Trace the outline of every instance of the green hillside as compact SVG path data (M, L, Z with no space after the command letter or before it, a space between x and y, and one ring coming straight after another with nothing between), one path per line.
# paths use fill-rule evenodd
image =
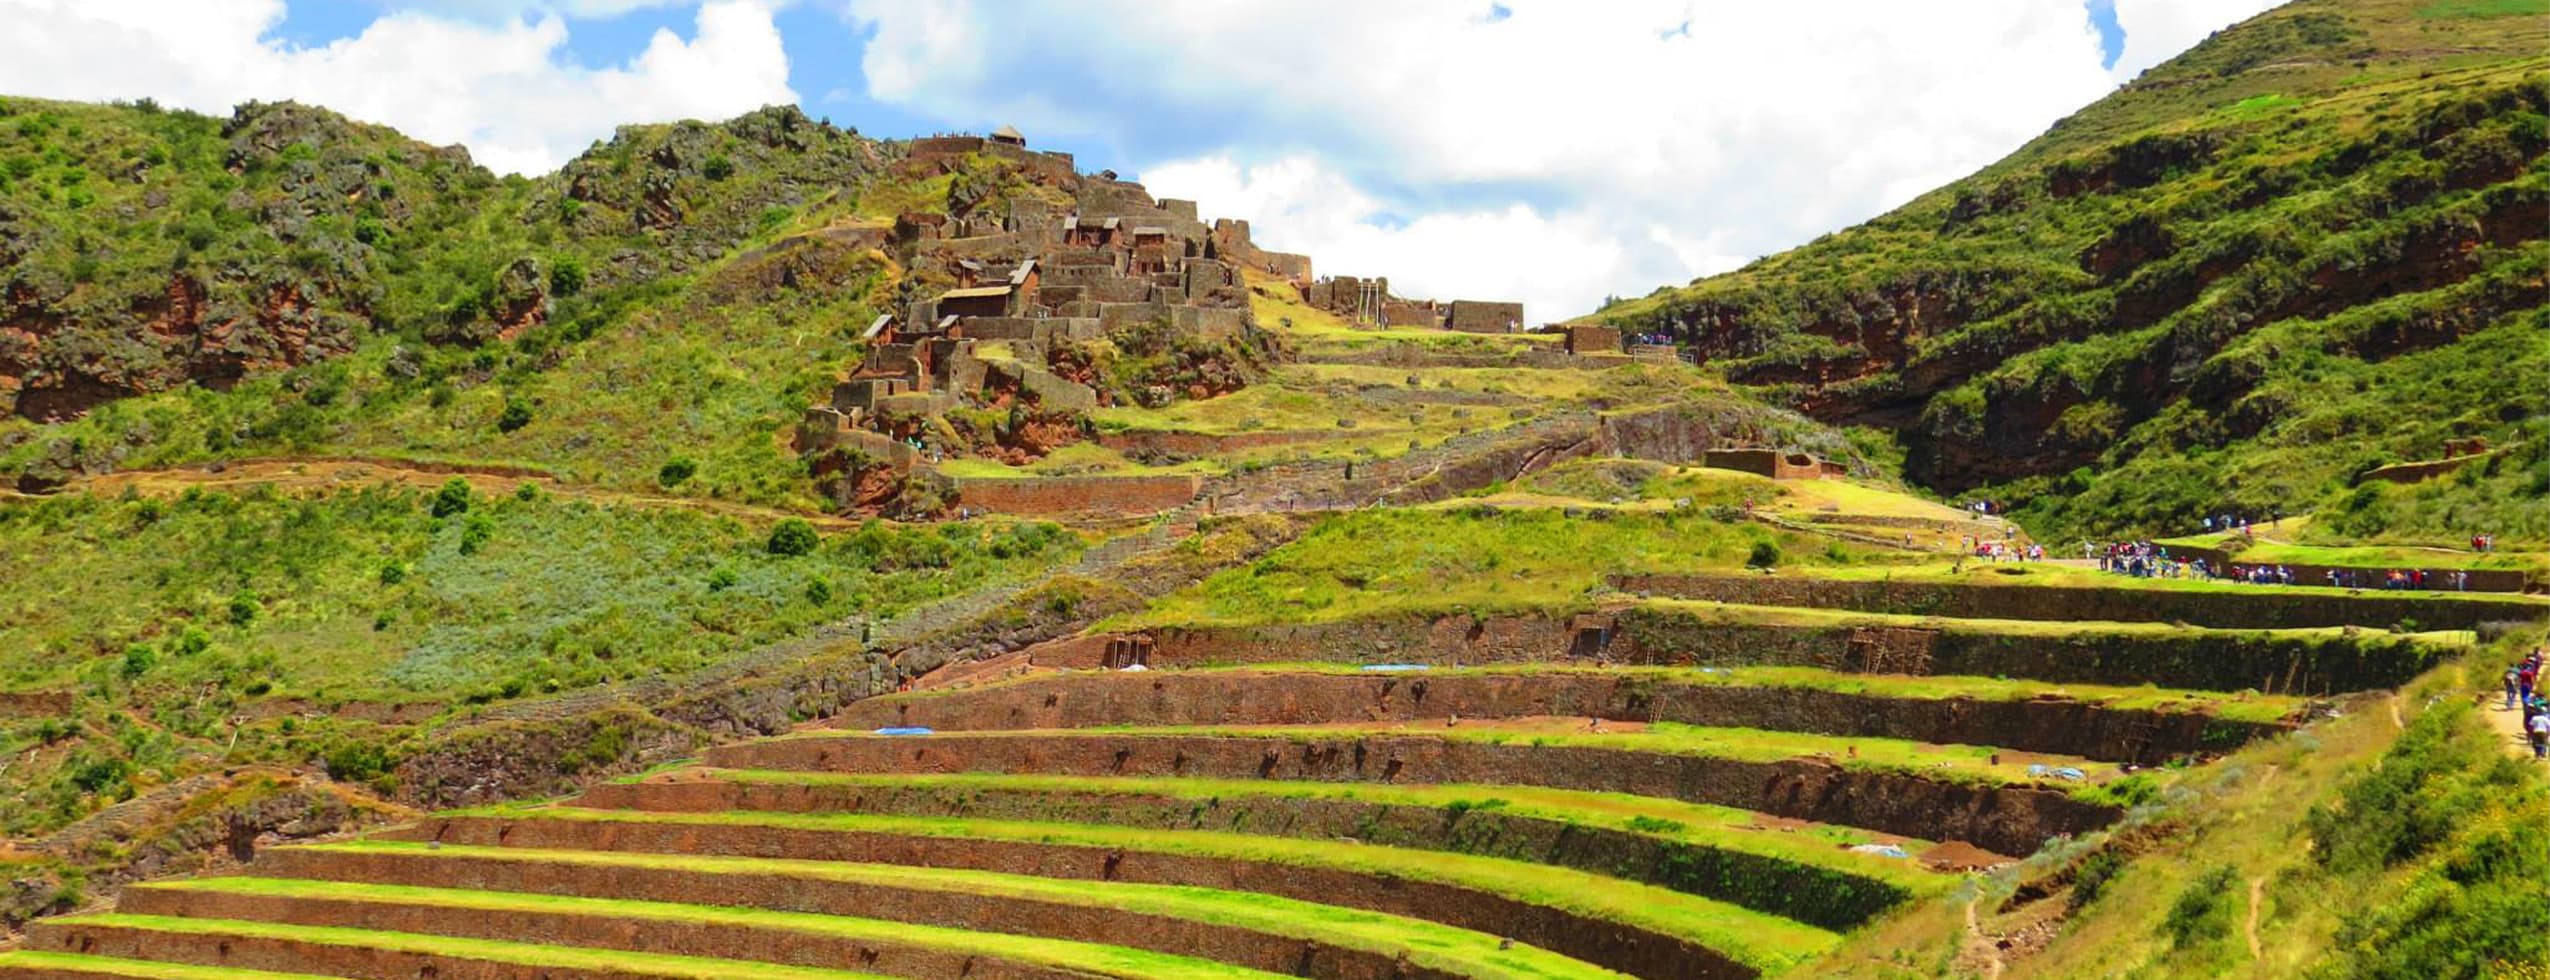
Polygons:
M630 487L650 485L665 462L688 457L700 478L677 492L774 502L807 494L776 437L848 353L842 328L869 311L876 264L855 250L816 247L727 264L737 250L774 239L819 211L840 211L884 159L879 144L780 107L721 122L628 127L550 176L496 179L456 149L434 150L320 109L290 104L245 104L228 120L140 105L101 106L4 99L0 113L0 297L0 471L35 489L84 473L221 458L337 452L522 464Z
M2406 539L2457 539L2481 529L2530 540L2550 536L2550 509L2518 504L2550 492L2540 378L2550 374L2550 328L2543 300L2549 249L2550 21L2540 4L2372 0L2300 0L2224 31L2065 120L2011 156L1882 217L1739 270L1609 307L1602 318L1644 331L1675 333L1735 381L1831 422L1896 430L1907 451L1907 476L1938 491L2003 500L2041 536L2176 530L2223 510L2297 512L2336 502L2358 474L2384 464L2444 457L2449 438L2522 445L2440 484L2346 502L2384 513L2356 529Z

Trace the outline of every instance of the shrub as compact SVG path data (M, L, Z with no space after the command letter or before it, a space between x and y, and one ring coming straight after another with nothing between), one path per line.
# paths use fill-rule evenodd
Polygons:
M706 587L711 593L722 592L735 586L739 581L739 575L730 568L721 566L711 570L706 581Z
M769 553L782 556L801 556L811 554L819 543L819 537L814 527L808 522L799 518L782 519L773 529L766 546Z
M804 591L804 595L808 603L817 606L828 605L834 597L834 589L827 579L817 577L808 581Z
M2231 927L2230 894L2238 876L2237 869L2224 863L2209 869L2188 884L2174 900L2164 919L2161 929L2181 949L2228 936Z
M1746 561L1747 567L1758 568L1771 568L1778 565L1782 557L1781 552L1776 543L1769 541L1757 541L1753 545Z
M471 488L464 478L454 477L445 482L437 491L430 506L430 514L436 518L446 518L469 510L473 496Z
M156 654L148 645L134 644L127 647L124 652L120 669L121 676L125 681L130 682L138 679L150 670L156 663Z
M527 481L516 486L513 496L517 501L526 502L537 502L541 497L541 488L535 483Z
M385 748L376 743L356 741L343 741L331 746L323 755L321 762L328 774L336 780L348 782L367 782L379 778L393 766Z
M494 532L494 525L491 519L482 514L469 515L463 524L458 548L461 555L475 555L491 540Z
M571 297L580 293L587 283L586 273L580 261L572 257L557 257L552 260L549 280L551 292L558 297Z
M532 420L532 414L528 405L518 401L508 401L498 419L496 426L500 433L510 433L527 426Z
M711 181L722 181L733 175L736 166L731 159L722 153L710 157L703 165L702 174Z
M229 599L226 610L228 621L234 626L243 626L253 621L260 611L259 603L252 594L244 591L235 594Z
M659 470L658 479L660 485L669 488L687 480L696 473L696 463L687 457L676 457L665 462Z

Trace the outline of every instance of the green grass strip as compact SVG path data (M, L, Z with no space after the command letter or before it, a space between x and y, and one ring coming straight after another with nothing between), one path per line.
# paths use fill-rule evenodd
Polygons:
M1479 676L1618 676L1684 686L1795 688L1890 699L1935 700L2029 701L2049 694L2110 709L2199 713L2230 720L2272 723L2290 718L2306 707L2306 698L2163 688L2147 684L2134 687L1959 675L1902 675L1855 673L1800 666L1741 666L1735 667L1593 666L1556 662L1437 666L1421 673L1386 674L1364 671L1360 665L1334 662L1283 662L1156 669L1163 673L1206 673L1229 676L1304 674L1405 678ZM879 703L920 702L964 696L971 692L1034 684L1090 672L1032 673L972 685L886 695Z
M1530 862L1450 852L1272 837L1237 832L1139 829L1098 825L944 817L829 813L807 814L764 812L680 813L496 807L455 813L509 819L559 819L608 822L760 827L966 839L983 839L1112 849L1256 862L1430 882L1494 894L1583 916L1691 938L1742 962L1768 969L1828 950L1837 938L1829 931L1723 902L1611 877Z
M1941 781L1983 785L2048 786L2067 790L2081 788L2084 782L2051 782L2026 774L2029 764L2072 766L2086 773L2091 785L2123 776L2119 765L2041 753L2020 755L1987 746L1931 744L1897 739L1704 726L1664 722L1649 724L1644 731L1515 730L1491 728L1492 722L1455 728L1418 722L1404 726L1367 723L1344 725L1114 726L1054 730L1034 729L952 732L937 736L884 736L816 730L780 736L775 741L807 739L1055 738L1080 739L1101 736L1141 738L1200 737L1277 739L1299 743L1374 737L1432 738L1464 743L1555 748L1585 748L1766 763L1814 757L1854 771L1903 774ZM2000 765L1990 761L1997 755L2008 756Z
M1862 875L1924 894L1954 886L1962 877L1932 872L1915 862L1851 852L1844 848L1874 840L1880 835L1843 825L1813 824L1791 831L1758 829L1762 815L1745 809L1626 794L1511 785L1462 785L1335 784L1299 781L1028 775L973 773L902 775L743 770L706 770L720 780L752 784L902 788L958 794L1001 792L1141 796L1204 803L1239 799L1329 800L1442 809L1494 808L1497 812L1567 824L1620 830L1706 847L1763 856ZM1916 854L1934 842L1884 835Z
M1211 978L1263 978L1278 975L1209 960L1101 944L992 932L982 932L913 923L798 912L691 905L648 901L294 879L227 877L173 882L148 887L166 890L280 897L383 902L494 913L561 914L636 921L781 930L861 942L897 944L996 957L1007 960L1111 976L1171 980Z
M316 945L361 948L553 969L623 971L696 980L755 978L762 980L884 980L873 974L709 958L623 952L338 927L306 926L263 922L105 913L59 921L174 934L255 938Z
M0 952L0 974L16 969L160 980L327 980L313 975L247 970L227 967L131 960L80 954L34 951Z

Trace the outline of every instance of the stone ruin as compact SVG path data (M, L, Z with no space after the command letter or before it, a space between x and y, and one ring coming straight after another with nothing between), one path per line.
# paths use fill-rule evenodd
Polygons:
M1008 407L1050 415L1086 412L1106 399L1090 385L1056 373L1050 361L1058 347L1097 340L1117 331L1160 323L1178 337L1226 340L1256 331L1241 265L1307 276L1308 257L1260 250L1249 241L1246 222L1203 223L1192 200L1154 199L1141 184L1072 171L1070 155L1029 151L1023 137L1006 127L987 137L935 137L912 141L899 171L907 177L966 172L976 158L1015 168L1027 190L965 203L951 191L951 213L911 212L898 216L884 245L904 267L907 296L863 331L868 353L801 422L796 447L808 456L847 447L906 471L941 452L931 421L961 406ZM985 357L994 341L1005 353Z
M1301 267L1303 276L1294 280L1305 304L1337 315L1353 323L1386 328L1417 328L1491 334L1522 333L1525 323L1523 306L1520 302L1459 300L1443 303L1392 295L1387 277L1365 278L1346 276L1310 279L1306 260Z

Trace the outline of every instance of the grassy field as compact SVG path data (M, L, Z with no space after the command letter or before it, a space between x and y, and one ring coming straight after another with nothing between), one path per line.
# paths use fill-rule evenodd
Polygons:
M1415 919L1262 895L1197 888L1057 879L969 870L773 859L447 846L436 851L444 855L604 867L668 869L704 874L763 874L1008 897L1193 920L1395 955L1404 951L1417 964L1478 976L1545 977L1613 977L1617 975L1528 946L1498 949L1495 937ZM321 846L325 850L426 852L422 844L371 842ZM541 809L541 816L562 819L611 819L606 813ZM495 810L520 817L525 810ZM662 822L678 822L677 815L664 815Z
M1629 572L1740 568L1760 554L1772 554L1779 563L1824 568L1891 559L1839 542L1750 523L1726 523L1697 508L1663 513L1616 512L1599 519L1578 519L1554 509L1512 510L1469 508L1361 512L1333 515L1293 542L1242 568L1225 571L1156 602L1145 611L1104 624L1105 628L1333 621L1374 615L1535 610L1584 602L1606 589L1609 576Z
M382 902L468 911L498 918L513 914L559 914L632 922L766 929L846 940L987 956L1022 964L1120 977L1201 978L1264 978L1276 975L1206 960L1117 946L836 915L515 892L482 891L296 879L222 877L170 883L156 888L197 893Z
M2550 555L2536 550L2505 550L2483 553L2467 549L2382 545L2335 546L2253 538L2234 532L2161 539L2156 544L2173 547L2198 547L2227 551L2233 561L2248 564L2301 564L2374 569L2500 569L2550 572Z

